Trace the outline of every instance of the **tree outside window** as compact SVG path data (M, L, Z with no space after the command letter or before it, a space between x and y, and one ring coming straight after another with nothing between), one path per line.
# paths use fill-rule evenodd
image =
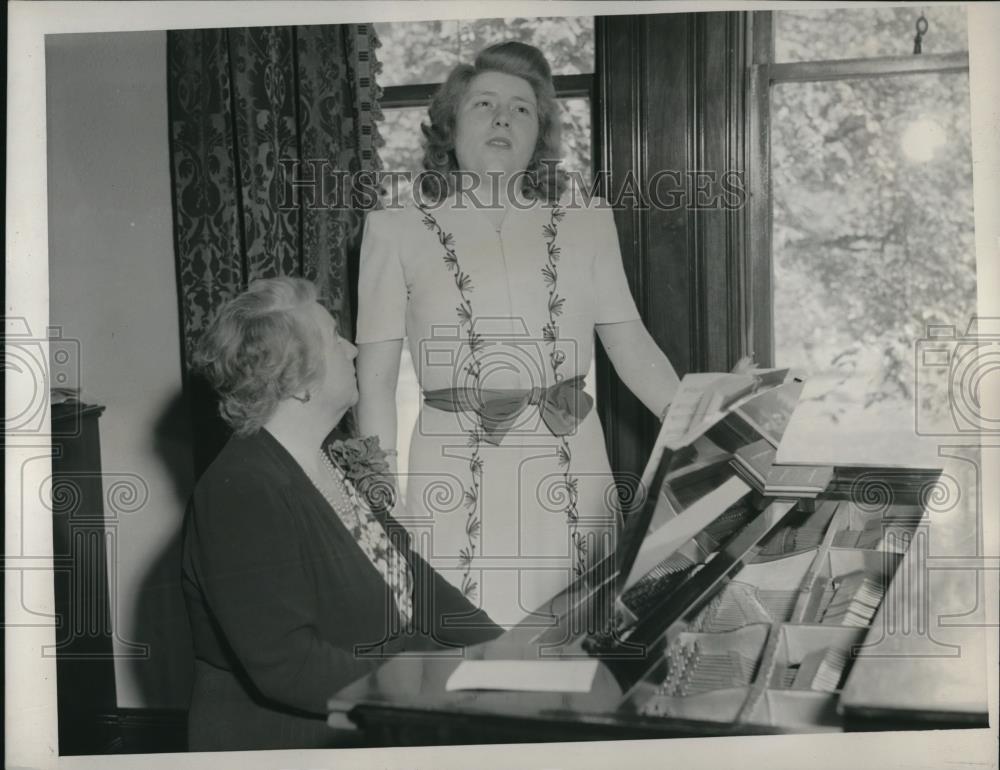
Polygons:
M912 53L918 7L773 12L775 65L769 99L772 240L773 363L801 368L810 376L827 376L833 387L821 410L832 424L839 420L845 407L838 397L860 406L875 424L914 425L914 408L937 421L949 419L947 372L919 372L923 379L917 389L916 347L931 325L953 325L961 336L976 308L976 295L968 71L955 63L966 48L965 9L959 6L923 9L929 24L920 56ZM906 72L916 60L923 71Z

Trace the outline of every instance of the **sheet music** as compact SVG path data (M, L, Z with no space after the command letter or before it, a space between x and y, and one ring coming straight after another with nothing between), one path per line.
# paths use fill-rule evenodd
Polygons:
M712 386L730 376L725 373L695 373L685 375L681 382L662 425L659 443L674 448L683 445L691 430L705 420L710 412L710 396L706 397ZM717 411L717 406L712 411Z
M734 411L738 412L743 419L775 447L779 444L798 402L804 383L798 380L791 381L753 394L734 407Z
M937 437L919 435L915 429L913 405L891 408L884 404L867 405L857 399L857 393L865 393L865 381L859 384L850 379L842 382L832 377L817 376L807 381L779 445L775 463L781 465L842 466L936 469L943 467L943 458L939 456Z
M753 414L752 404L757 402L763 393L780 389L788 374L788 369L757 369L744 373L711 372L707 373L689 373L683 377L662 424L642 478L646 490L650 486L664 448L676 450L693 442L732 411L740 411L744 405ZM799 391L794 387L768 401L768 407L775 401L793 401L786 407L789 412ZM754 419L749 419L751 426L756 427ZM781 429L785 428L783 419Z
M641 480L644 489L650 489L664 448L677 449L692 442L713 424L725 416L725 412L719 409L718 402L710 404L711 398L707 394L711 386L732 375L725 373L714 372L710 373L690 373L683 377L659 431Z
M590 692L598 665L597 659L577 660L554 660L477 660L461 662L448 679L446 685L446 691L465 690L495 690L541 692Z

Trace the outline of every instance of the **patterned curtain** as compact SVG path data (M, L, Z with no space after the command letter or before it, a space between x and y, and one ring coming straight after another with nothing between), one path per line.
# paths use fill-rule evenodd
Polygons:
M362 216L339 191L338 174L377 171L379 164L376 147L380 140L375 121L380 118L374 49L378 45L372 24L172 31L168 36L168 80L175 242L186 369L201 334L220 305L257 278L288 274L304 276L319 284L323 304L336 317L345 336L353 336L351 259L356 251ZM215 411L203 383L186 380L203 455L196 463L202 468L224 440L218 425L206 431ZM329 184L310 185L302 181L321 178Z

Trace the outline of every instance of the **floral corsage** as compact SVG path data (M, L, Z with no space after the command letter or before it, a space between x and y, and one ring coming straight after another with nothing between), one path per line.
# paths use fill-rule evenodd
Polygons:
M344 473L348 480L373 512L385 514L394 508L396 500L396 490L391 476L387 452L381 448L378 436L361 437L335 440L326 445L325 450L330 458Z

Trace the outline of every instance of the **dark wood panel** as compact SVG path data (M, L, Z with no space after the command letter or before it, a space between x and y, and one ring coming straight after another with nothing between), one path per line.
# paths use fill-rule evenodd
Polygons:
M617 720L610 718L588 720L552 713L544 722L530 717L520 718L492 714L485 718L481 715L429 710L423 713L415 710L371 707L367 705L352 712L364 734L364 745L370 747L500 744L628 740L782 734L789 731L759 726L744 726L679 719L647 719Z
M748 300L748 197L743 186L747 161L748 13L716 13L602 17L597 20L597 76L601 113L598 167L610 175L608 197L617 204L615 214L627 277L646 327L681 375L691 371L726 370L749 349L750 307ZM612 468L627 474L640 474L658 430L658 421L616 379L602 358L598 385Z
M743 201L727 200L725 181L731 173L745 177L744 123L745 119L745 13L713 13L697 15L696 56L697 70L692 87L697 91L697 113L700 117L701 155L693 159L694 167L705 172L712 185L710 194L695 199L694 215L698 220L702 246L699 256L700 281L704 311L699 360L707 370L728 370L746 348L744 333L746 327L742 289L744 282L744 221L746 213Z
M182 753L187 751L187 711L180 709L142 708L120 708L100 716L100 722L105 732L116 736L103 753L120 754Z
M628 176L636 176L642 165L642 121L636 118L644 113L644 56L640 43L643 17L623 16L619 17L598 17L595 21L596 67L598 74L597 97L601 118L597 166L608 173L610 181L603 193L613 204L618 199ZM641 473L649 447L649 415L645 408L617 378L602 350L598 360L598 390L602 421L607 428L606 438L611 466L625 484L632 486ZM639 205L619 205L614 211L626 276L640 311L644 313L645 276L643 269L646 239L645 213Z
M684 168L688 194L685 200L688 239L687 270L690 286L689 312L690 318L689 358L691 366L685 371L703 371L707 369L706 353L704 342L706 332L705 283L706 278L705 259L706 240L704 230L706 223L697 210L697 191L699 175L703 171L704 141L703 89L710 87L703 81L705 64L702 59L707 49L704 42L704 24L697 14L685 14L684 23L687 29L685 78L681 92L686 105L685 120L682 126L686 149Z
M104 408L77 404L61 404L52 407L53 444L52 489L54 596L56 615L56 645L45 653L56 655L59 755L103 754L117 737L112 727L102 722L100 715L116 708L116 694L112 622L108 583L107 544L98 419Z
M770 176L770 122L766 119L770 98L770 84L767 65L773 58L773 40L771 15L769 11L758 11L749 14L752 65L748 76L747 147L748 238L747 324L750 348L759 364L766 366L773 366L773 314L771 304L771 271L770 248L771 233Z
M639 135L646 145L651 202L649 252L643 258L647 278L641 309L647 328L681 375L698 368L693 356L698 324L698 306L696 276L692 272L697 241L687 209L686 192L672 200L669 191L685 190L691 148L688 128L693 118L690 101L685 98L691 76L689 54L691 27L689 23L678 23L672 15L649 16L645 38L650 63L645 87L649 96L649 108L645 117L646 127Z

